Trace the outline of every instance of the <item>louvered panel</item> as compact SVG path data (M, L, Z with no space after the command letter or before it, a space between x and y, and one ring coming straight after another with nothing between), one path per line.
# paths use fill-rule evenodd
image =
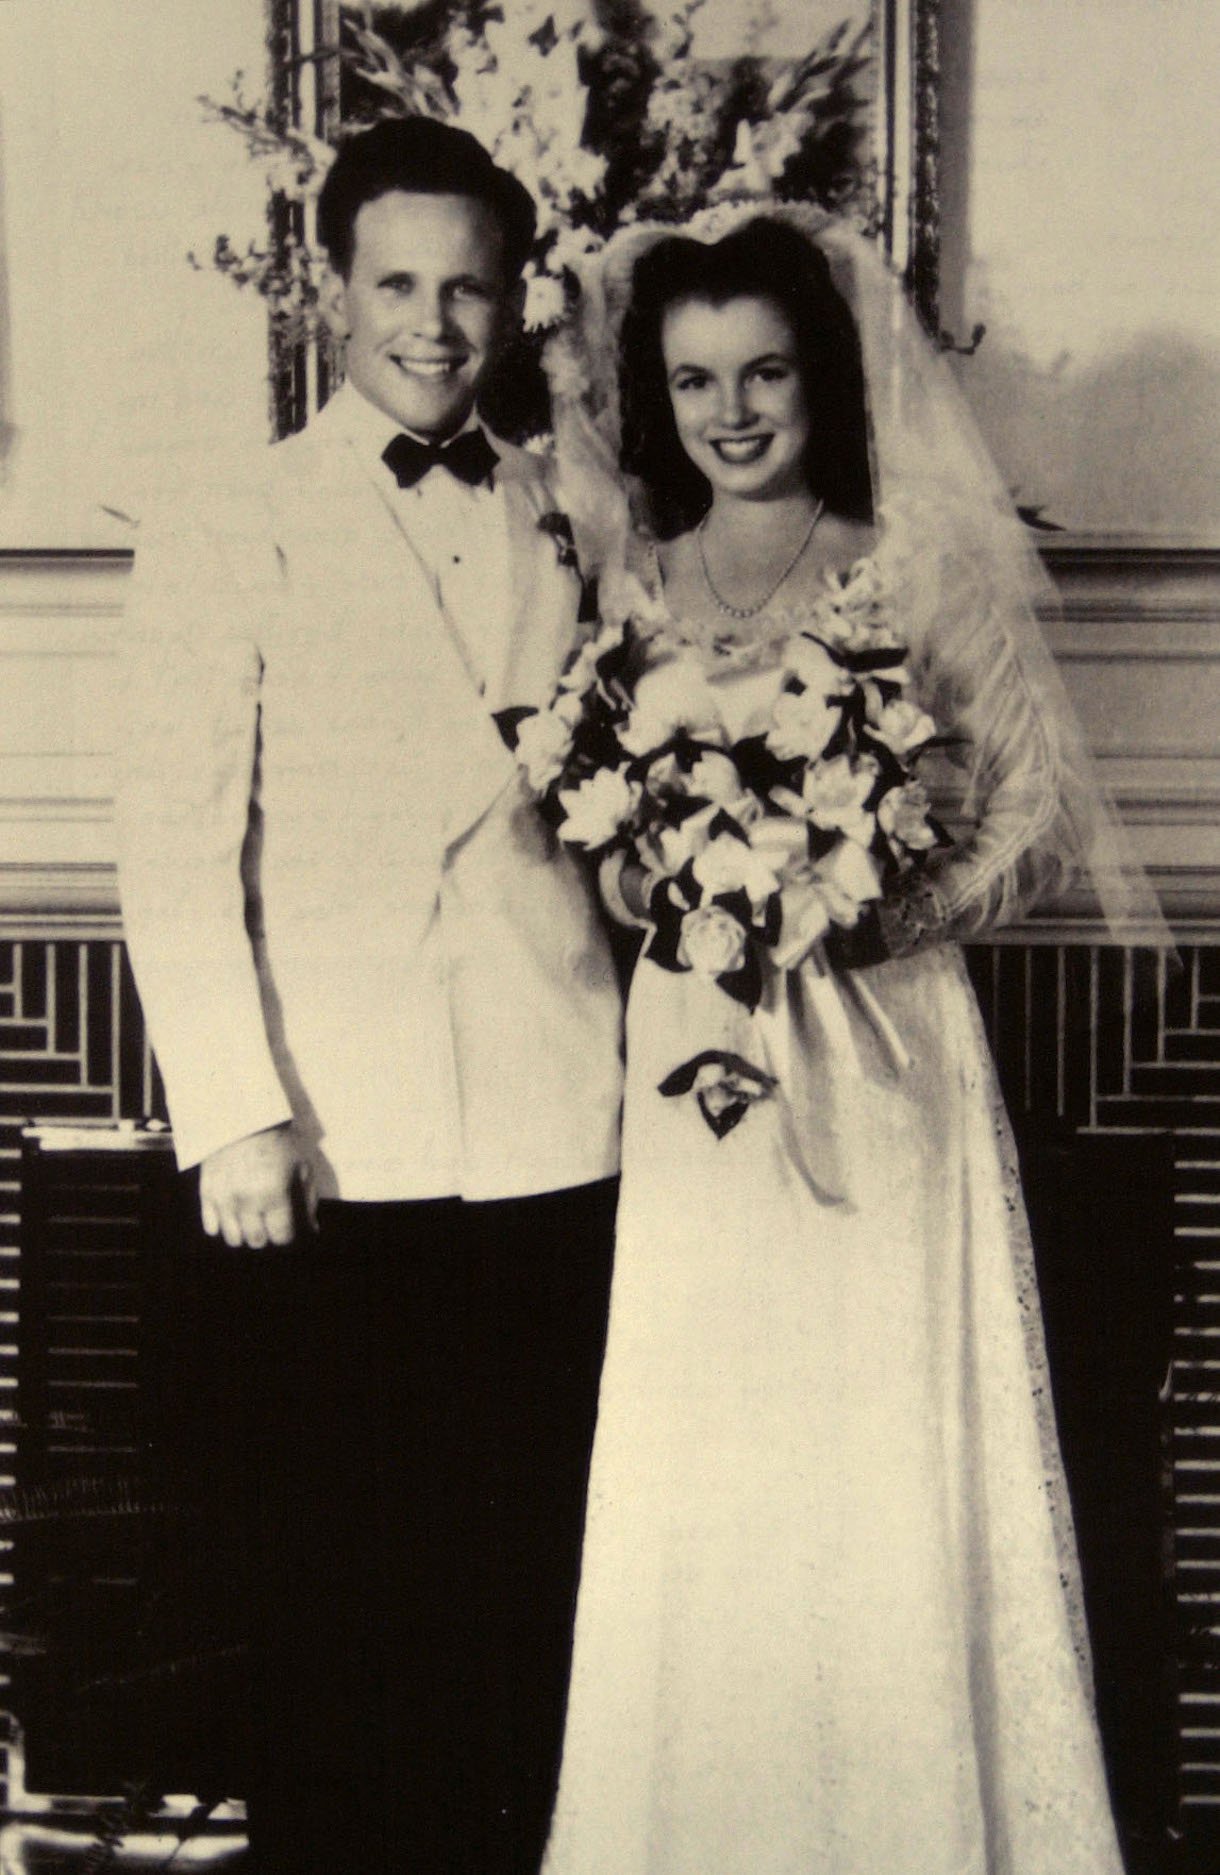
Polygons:
M74 1684L116 1672L116 1648L134 1647L142 1622L141 1598L148 1545L148 1437L140 1379L146 1209L152 1174L164 1164L165 1136L129 1129L40 1128L25 1135L22 1190L22 1337L18 1371L20 1419L16 1456L15 1615L36 1651L14 1663L12 1700L25 1732L26 1784L40 1790L114 1789L136 1766L109 1756L89 1734L99 1715L88 1700L73 1699ZM123 1710L101 1707L111 1730Z
M1175 1351L1172 1400L1175 1570L1175 1602L1178 1616L1180 1795L1186 1841L1194 1834L1207 1844L1220 1837L1220 1139L1194 1132L1178 1149L1175 1173ZM1201 1048L1194 1065L1200 1065L1204 1047L1220 1058L1220 1035L1200 1027L1193 1033ZM1197 993L1201 959L1194 959L1195 1012L1201 1023L1209 1014ZM1178 1031L1174 1053L1179 1059L1184 1034ZM1220 1008L1212 1018L1220 1027Z
M41 1336L48 1352L41 1379L41 1460L49 1480L93 1477L101 1465L131 1462L135 1440L121 1428L121 1408L131 1414L127 1370L133 1336L130 1246L124 1251L118 1235L131 1224L131 1193L95 1182L91 1189L67 1191L51 1236L57 1264L46 1283L38 1336L23 1326L20 1252L21 1131L30 1122L111 1124L165 1111L129 970L118 938L63 935L0 939L0 1493L12 1493L17 1469L18 1360L37 1359L33 1343ZM20 1631L26 1611L15 1605L12 1557L16 1533L0 1547L0 1592L5 1630ZM0 1706L11 1706L9 1644L0 1636ZM7 1783L5 1751L11 1715L0 1712L0 1772Z
M24 1313L28 1326L18 1375L22 1415L18 1470L22 1484L46 1488L59 1479L101 1479L120 1475L138 1446L137 1326L140 1309L139 1239L143 1182L139 1174L142 1135L106 1135L116 1146L127 1137L129 1150L89 1150L90 1135L75 1129L44 1130L28 1135L23 1241ZM92 1314L85 1308L63 1309L63 1298L78 1297L88 1290L105 1304L96 1333ZM116 1319L128 1321L127 1333L114 1334Z
M995 945L972 954L972 971L1011 1111L1018 1121L1066 1120L1084 1136L1172 1134L1177 1142L1173 1174L1172 1365L1165 1424L1167 1496L1164 1516L1170 1620L1165 1647L1174 1657L1172 1786L1154 1832L1152 1806L1131 1806L1136 1829L1125 1838L1134 1867L1160 1870L1165 1865L1202 1875L1220 1868L1220 1384L1220 949L1183 949L1178 969L1157 958L1082 948L1060 955L1053 973L1023 952ZM1112 1773L1158 1747L1152 1732L1119 1745ZM1164 1838L1168 1825L1176 1842L1171 1858Z

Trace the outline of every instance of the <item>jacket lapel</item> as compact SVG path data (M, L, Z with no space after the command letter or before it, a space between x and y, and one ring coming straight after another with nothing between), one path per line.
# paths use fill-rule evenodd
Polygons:
M580 579L574 567L566 564L561 544L545 523L557 510L542 461L528 452L497 443L502 462L497 470L508 508L514 603L510 627L504 638L499 668L488 675L487 702L493 711L527 703L541 708L550 701L558 675L578 635L577 619L580 597Z
M464 837L516 775L516 763L505 746L432 587L432 583L390 507L341 429L323 410L300 438L280 446L286 472L276 518L277 534L291 573L310 568L303 590L312 609L329 608L335 631L351 638L342 651L358 660L367 637L387 634L401 642L412 761L426 778L413 799L412 812L426 816L442 848Z

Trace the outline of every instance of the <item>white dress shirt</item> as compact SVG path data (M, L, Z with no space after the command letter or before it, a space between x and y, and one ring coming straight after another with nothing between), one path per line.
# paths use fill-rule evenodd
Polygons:
M375 479L430 582L476 687L485 695L489 677L503 663L503 641L512 621L508 518L502 491L494 482L473 487L436 465L411 487L400 488L392 471L381 458L386 447L397 434L413 434L364 398L348 380L332 400L344 432ZM477 416L472 412L459 433L481 428Z

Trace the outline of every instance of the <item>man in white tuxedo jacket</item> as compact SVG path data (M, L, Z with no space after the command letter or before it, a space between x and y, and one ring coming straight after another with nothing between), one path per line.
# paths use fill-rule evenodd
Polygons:
M170 1107L180 1166L198 1167L202 1225L213 1241L215 1293L242 1315L229 1330L257 1353L254 1405L236 1436L262 1632L247 1796L257 1875L528 1874L539 1861L556 1762L608 1280L620 1094L620 994L586 879L534 812L496 713L546 701L578 634L579 580L552 522L556 504L541 459L485 435L475 402L511 321L535 215L527 193L460 131L407 119L353 137L335 162L319 202L319 231L331 261L324 315L346 348L347 382L303 433L168 502L142 529L127 643L119 824L125 932Z

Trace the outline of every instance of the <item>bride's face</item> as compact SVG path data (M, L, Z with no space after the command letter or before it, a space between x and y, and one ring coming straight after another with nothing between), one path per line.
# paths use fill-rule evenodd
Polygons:
M714 490L742 499L770 499L805 487L803 458L810 431L810 418L793 335L781 310L766 297L748 296L717 304L694 298L676 301L662 317L661 342L670 398L680 443L694 464L708 478Z

